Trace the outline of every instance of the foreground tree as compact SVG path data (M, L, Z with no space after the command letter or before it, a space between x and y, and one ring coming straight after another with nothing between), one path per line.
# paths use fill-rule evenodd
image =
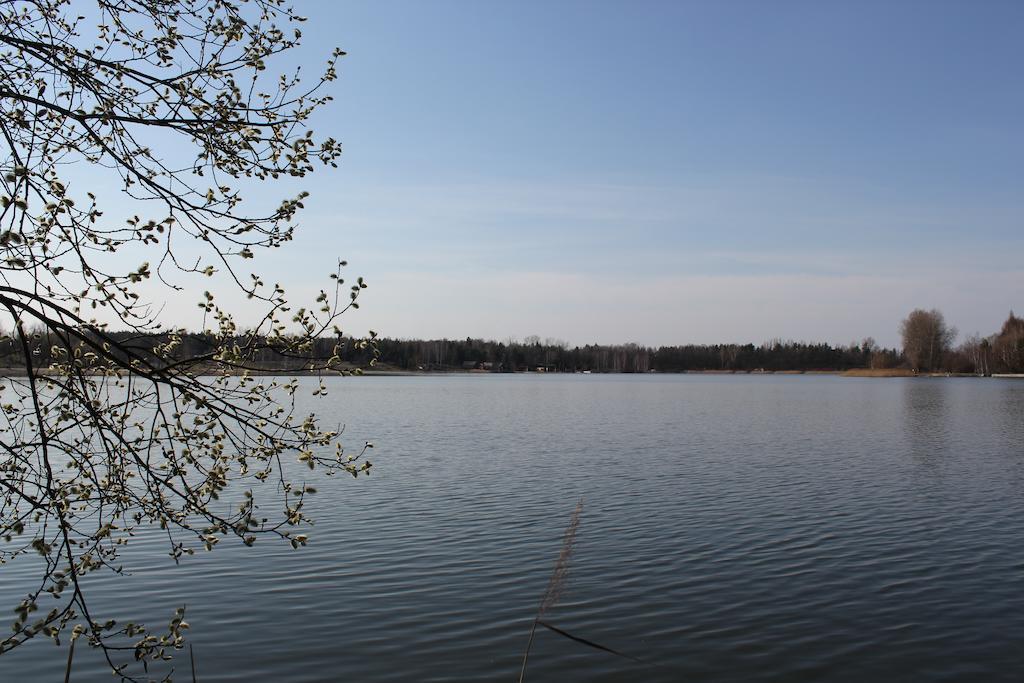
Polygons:
M904 355L915 371L934 371L939 369L943 358L950 348L957 334L956 329L947 327L942 312L934 309L928 311L915 308L901 324L901 332Z
M372 348L373 340L343 340L335 322L365 286L360 279L346 292L339 271L310 308L290 309L282 288L238 268L259 249L276 248L290 240L306 193L285 197L265 211L247 200L260 182L305 176L319 165L335 166L341 146L306 129L309 117L330 100L320 89L335 78L336 49L317 78L301 83L297 74L271 74L274 58L298 46L302 18L276 0L95 0L92 4L57 0L0 0L0 308L10 332L3 349L23 371L2 381L0 403L0 563L37 563L41 581L16 607L14 623L0 641L0 655L37 636L82 638L103 650L117 673L133 676L125 661L159 659L182 642L183 617L178 613L163 636L94 613L81 578L91 572L115 569L118 550L140 526L163 528L174 559L232 536L247 545L266 535L299 547L306 539L292 530L306 522L303 501L314 490L289 479L290 461L356 475L371 465L342 452L337 433L294 411L298 382L254 379L248 372L274 368L268 357L318 373L338 369L343 345ZM141 285L149 279L180 289L180 279L204 275L221 277L264 308L257 324L244 335L209 291L198 302L211 328L201 352L180 353L182 332L162 329ZM120 206L132 201L141 215L118 219L104 213L103 175L116 173ZM335 353L312 359L313 340L323 334L336 336Z

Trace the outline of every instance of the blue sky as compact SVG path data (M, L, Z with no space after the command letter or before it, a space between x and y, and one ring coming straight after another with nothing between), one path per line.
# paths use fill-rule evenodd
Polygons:
M1011 307L1024 308L1024 4L1017 2L373 2L304 2L300 8L310 17L300 58L314 67L335 44L348 52L333 90L337 100L315 123L345 144L341 168L304 182L312 194L298 240L256 265L300 295L318 285L338 255L371 282L363 305L346 327L402 337L556 337L574 342L758 342L777 337L846 343L869 335L894 345L899 321L913 307L938 307L963 333L995 331Z

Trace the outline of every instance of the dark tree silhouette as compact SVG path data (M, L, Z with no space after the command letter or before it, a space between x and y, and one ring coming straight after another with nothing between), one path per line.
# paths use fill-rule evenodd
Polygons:
M339 269L311 307L290 309L283 289L239 269L257 251L289 242L306 193L284 197L266 210L247 208L254 189L280 178L301 178L320 166L337 164L340 143L307 130L308 118L331 99L322 90L336 75L336 49L313 81L300 81L298 73L274 73L275 58L299 45L301 18L278 0L95 0L0 0L0 308L11 331L3 343L22 366L20 376L3 379L0 402L0 562L37 563L39 585L17 605L13 626L0 641L0 654L42 635L58 640L65 631L103 649L112 665L125 677L133 675L124 661L159 659L182 643L182 614L158 637L137 624L120 625L93 612L81 579L86 573L115 568L119 548L138 526L162 527L175 559L230 536L249 545L265 535L299 546L306 538L291 531L305 521L303 501L313 490L290 480L288 460L357 475L371 465L341 451L336 432L293 410L299 383L250 377L249 370L272 368L275 361L321 373L340 367L338 351L316 359L310 351L321 334L341 339L335 321L366 285L360 280L346 290ZM219 274L264 309L260 322L244 334L209 291L199 301L212 329L186 355L179 352L185 336L162 328L140 285L150 278L178 289L177 278ZM119 221L104 215L102 192L85 181L112 172L118 180L121 205L130 201L142 215ZM229 488L240 503L229 508L216 500ZM347 342L372 356L373 338ZM260 496L275 498L257 513Z
M920 309L915 309L902 321L900 330L903 343L904 355L914 370L934 371L940 368L943 358L950 348L957 334L956 329L947 327L942 312L934 309L927 311Z

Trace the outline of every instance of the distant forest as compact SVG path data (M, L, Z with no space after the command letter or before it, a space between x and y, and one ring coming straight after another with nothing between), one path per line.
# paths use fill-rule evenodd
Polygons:
M897 359L897 351L858 345L837 348L828 344L776 341L758 346L730 344L647 347L635 344L570 346L560 342L529 337L523 340L487 341L478 339L450 340L407 340L383 339L379 341L380 362L403 370L482 370L496 372L583 372L644 373L648 372L727 371L842 370L869 367L873 355L882 353Z
M548 372L619 372L623 373L713 371L739 372L820 371L843 371L857 369L899 369L970 374L1024 373L1024 320L1011 313L1000 332L984 338L974 335L955 348L940 332L932 345L936 348L926 363L916 347L933 342L926 333L923 340L915 337L916 329L904 334L905 349L879 347L872 338L842 346L794 341L774 340L759 345L745 344L681 345L650 347L633 344L571 346L557 340L528 337L522 340L490 341L469 338L462 340L379 340L380 363L404 370L439 371L457 369L499 372L543 371Z
M1024 373L1024 320L1011 313L999 332L984 338L974 335L955 348L951 343L956 330L946 329L937 311L914 311L903 324L904 349L881 348L870 338L844 346L777 340L758 345L742 344L685 345L650 347L635 344L571 346L561 341L533 336L520 340L491 341L471 338L423 340L375 339L378 367L406 371L561 372L630 373L708 371L742 372L817 371L841 371L857 369L898 369L975 374ZM264 349L251 356L253 368L301 371L309 358L329 359L339 340L323 337L301 358L286 358L274 351L273 344L261 343ZM201 359L217 346L215 336L203 333L181 333L172 355L176 360ZM366 366L373 357L373 347L352 339L341 341L342 359L353 366ZM42 330L34 336L32 350L34 366L44 368L51 362L56 340ZM129 348L147 350L167 341L169 334L142 336L125 332L109 335ZM23 367L20 348L8 338L0 341L0 367ZM919 317L939 316L940 330L932 335L930 327L923 333L909 324ZM236 343L244 344L247 338L239 336ZM928 348L927 359L921 348Z

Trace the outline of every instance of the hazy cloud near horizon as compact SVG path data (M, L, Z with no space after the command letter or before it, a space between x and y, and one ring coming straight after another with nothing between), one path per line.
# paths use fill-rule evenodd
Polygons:
M564 339L574 344L635 342L650 345L717 342L760 343L774 338L845 343L871 336L888 346L897 344L897 324L913 306L941 306L952 324L957 324L965 334L995 332L1006 313L994 319L976 313L973 301L994 296L1024 279L1024 269L1000 273L944 278L942 287L935 289L932 276L911 275L865 276L782 275L762 276L672 276L625 282L598 276L549 273L504 273L467 279L430 273L401 275L374 286L356 320L396 337L435 338L462 338L468 336L501 339L531 334ZM876 328L879 317L890 321L883 329Z
M902 273L895 262L873 274L782 273L749 275L723 274L642 276L629 278L597 274L506 270L469 274L440 270L400 271L379 274L364 295L361 310L348 313L343 328L355 335L372 328L387 336L403 338L455 338L476 337L501 340L533 335L563 339L573 344L634 342L648 345L731 342L756 344L774 339L818 341L845 344L869 336L886 345L898 344L898 323L913 307L940 307L964 335L996 331L1009 309L992 314L975 303L1002 299L1024 279L1024 268L949 273L922 265ZM166 316L197 328L201 321L190 298L180 296L167 304ZM297 304L312 299L317 291L314 286L289 289ZM227 298L228 309L244 310L244 302ZM244 314L239 319L244 324L253 322Z

